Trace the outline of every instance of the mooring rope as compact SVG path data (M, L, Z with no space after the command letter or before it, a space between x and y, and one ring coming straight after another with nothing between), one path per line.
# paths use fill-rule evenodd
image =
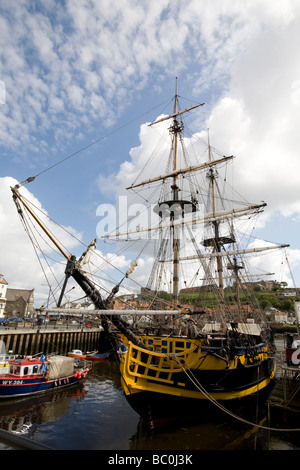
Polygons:
M222 405L210 395L195 377L193 373L190 369L185 369L181 363L177 358L176 355L171 356L176 360L189 379L202 394L209 400L218 408L230 416L244 423L264 430L282 432L280 431L289 432L299 432L300 428L287 428L283 429L279 428L275 428L254 423L239 416L233 413Z

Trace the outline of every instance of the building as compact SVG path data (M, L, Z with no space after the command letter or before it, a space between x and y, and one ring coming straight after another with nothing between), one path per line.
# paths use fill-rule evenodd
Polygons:
M23 289L12 289L8 288L6 295L6 312L7 316L25 316L33 311L34 295L34 289L29 290Z
M1 273L0 276L0 318L3 318L4 316L6 304L7 284L8 286L8 284L4 278L4 277Z
M267 309L266 307L265 313L269 321L279 323L286 323L289 319L288 313L286 312L282 312L273 307L268 307Z

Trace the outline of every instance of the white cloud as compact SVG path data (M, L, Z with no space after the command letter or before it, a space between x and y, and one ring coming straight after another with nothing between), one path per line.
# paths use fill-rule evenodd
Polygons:
M42 234L41 229L35 233L26 231L26 227L23 225L12 197L12 193L10 188L16 185L17 181L10 177L0 178L0 221L1 229L0 234L1 262L0 271L4 276L10 288L21 288L30 289L35 288L37 293L36 302L48 296L48 289L42 286L46 284L45 274L53 288L53 273L60 283L64 275L66 261L62 256L58 256L58 251L53 249L50 242L45 235L39 236L38 232ZM49 220L46 212L38 201L24 186L20 191L23 196L36 208L36 212L44 224L47 220L47 227L60 241L61 245L68 255L71 250L76 249L82 235L70 227L59 227ZM45 252L47 259L47 265L41 255L41 251ZM55 258L59 263L53 263Z
M293 281L287 261L287 255L289 260L290 265L296 267L300 261L299 254L300 254L299 250L281 249L274 249L274 250L257 253L256 256L249 257L247 261L251 270L251 274L258 275L262 279L275 280L278 282L287 282L289 287L293 287ZM257 248L275 246L275 244L261 240L256 240L249 245L249 248Z
M210 117L209 124L216 146L238 156L237 165L237 178L239 186L245 191L249 198L250 194L261 195L268 203L272 211L278 210L287 215L300 210L300 201L298 185L299 160L298 156L297 127L300 117L300 107L296 99L298 78L300 74L300 60L293 52L293 45L300 41L299 20L290 22L285 29L282 24L279 30L274 27L250 41L248 49L235 63L229 89L214 109Z
M202 69L197 75L203 78L207 77L209 82L224 74L239 52L247 46L249 36L254 36L266 19L273 21L278 20L276 15L279 6L282 17L288 16L293 4L283 6L281 2L272 2L272 8L266 4L260 12L260 20L257 22L257 9L265 2L231 2L230 6L225 2L215 2L211 4L197 1L179 2L166 0L162 2L139 2L129 0L115 4L113 9L108 1L67 2L65 12L58 2L41 7L39 12L35 7L28 11L26 2L19 4L17 9L12 10L9 3L3 3L2 34L5 46L2 50L5 66L4 75L14 74L14 81L22 71L24 75L24 86L28 87L31 70L41 78L45 83L55 85L54 93L60 97L66 94L67 87L74 86L97 93L104 94L117 111L120 104L113 98L120 86L137 86L147 78L147 74L153 73L153 67L176 67L178 71L190 65L193 52L197 58ZM95 88L91 89L90 73L95 73L101 80L100 90L98 81L93 81ZM86 96L85 109L89 107L89 100ZM16 95L10 90L13 100ZM213 72L209 77L206 72Z
M7 0L1 1L0 36L1 65L0 78L5 85L6 95L5 104L0 105L0 132L3 166L7 172L11 163L28 164L40 170L57 150L68 149L82 139L85 132L91 132L98 137L101 127L113 125L129 103L140 98L149 83L157 90L162 90L167 79L174 81L175 74L180 76L184 96L207 101L205 111L212 144L226 154L236 154L234 176L241 193L253 201L267 200L270 215L280 213L285 217L293 215L296 221L300 213L298 140L300 64L298 54L300 11L298 0L245 0L241 1L167 0L156 2L129 0L114 3L113 9L109 0L69 0L63 4L56 1L30 5L25 1L19 1L17 9ZM125 157L110 179L103 172L98 178L113 195L120 195L120 186L128 186L142 169L152 141L146 126L141 126L141 145L131 150L129 158ZM121 149L125 154L131 143L126 142ZM9 213L2 206L2 217ZM161 169L152 167L151 172Z
M214 81L223 74L228 60L232 62L233 56L241 47L240 34L245 39L244 31L250 30L246 18L252 7L234 5L228 13L220 1L213 8L205 2L153 2L128 0L114 5L113 9L108 1L67 2L65 11L59 2L53 2L39 9L32 7L29 13L27 2L19 2L17 9L12 9L8 2L2 2L3 15L1 19L3 44L1 51L3 63L2 75L7 87L8 106L2 109L6 116L13 116L14 128L11 121L4 121L4 146L7 134L19 136L10 143L16 148L20 138L30 141L33 133L37 130L47 133L47 123L55 131L57 111L65 111L64 124L66 129L74 125L71 114L80 109L82 116L77 115L78 129L84 124L85 115L90 116L91 98L95 104L95 95L100 96L111 111L110 124L115 120L118 112L124 108L124 94L121 89L127 88L126 100L131 100L135 90L145 86L151 75L162 72L170 77L192 64L191 60L194 53L202 69L197 77L206 77L213 63L213 75L209 77ZM241 18L230 33L220 26L224 14L230 24L233 17ZM105 125L105 116L100 112L99 116ZM39 127L42 119L44 128ZM24 126L29 120L31 126Z
M28 224L29 230L23 224L13 201L11 189L19 182L10 177L0 178L0 224L2 228L0 232L1 261L0 270L8 283L9 288L35 289L35 307L45 306L49 295L49 285L54 293L57 302L65 274L66 260L37 224ZM81 242L82 234L71 227L58 226L53 220L48 218L48 214L41 204L25 186L19 190L25 200L30 202L32 209L46 227L48 231L58 242L67 255L74 254L79 257L86 248ZM100 250L96 250L91 266L85 265L83 269L88 269L95 274L100 276L100 283L107 293L111 289L127 270L132 260L124 255L118 255L109 252L104 255ZM80 288L75 284L75 290L71 289L75 282L70 280L68 284L68 298L79 299L84 295ZM52 293L50 297L50 306L55 305ZM26 220L32 219L26 216Z

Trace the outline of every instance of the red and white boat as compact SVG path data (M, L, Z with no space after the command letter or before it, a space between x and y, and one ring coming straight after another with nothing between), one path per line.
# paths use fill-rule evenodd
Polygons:
M0 398L6 398L24 396L30 395L69 386L79 382L86 377L89 369L76 369L74 359L64 356L51 356L47 358L43 355L39 357L32 357L28 356L23 358L18 358L10 362L9 372L5 374L0 374Z

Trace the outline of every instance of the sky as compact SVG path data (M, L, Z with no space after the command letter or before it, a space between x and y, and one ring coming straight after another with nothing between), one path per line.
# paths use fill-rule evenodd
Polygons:
M147 124L164 112L174 96L176 77L179 95L187 106L206 103L191 123L194 132L204 132L209 127L210 143L224 155L235 155L235 179L239 188L248 199L255 202L266 201L267 207L260 224L256 229L256 236L265 240L289 245L288 258L293 275L287 270L278 280L287 280L289 287L300 286L300 161L298 140L300 117L300 57L298 51L300 40L300 0L161 0L157 2L146 0L50 0L46 2L30 0L0 0L0 159L0 270L11 288L35 289L36 306L43 302L49 290L35 255L12 200L10 187L33 176L35 180L21 188L23 193L66 229L61 232L68 250L77 254L82 252L81 240L87 245L98 235L99 208L106 204L114 204L122 186L136 176L143 165L146 153L152 142ZM125 255L114 261L125 270L128 263ZM63 265L55 266L59 277L63 272Z

